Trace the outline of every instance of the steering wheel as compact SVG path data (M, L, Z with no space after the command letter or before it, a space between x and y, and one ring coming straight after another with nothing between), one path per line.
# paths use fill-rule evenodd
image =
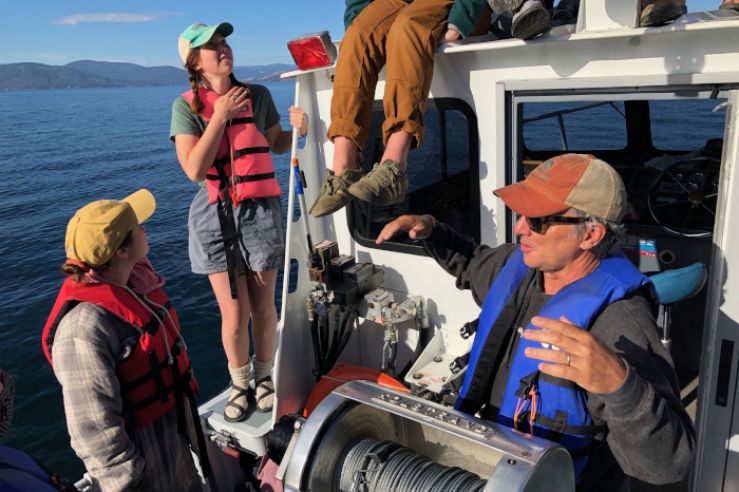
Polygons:
M720 159L707 156L693 156L686 160L676 162L666 167L655 177L648 194L648 207L651 215L657 224L669 232L679 236L696 238L707 237L712 234L715 218L719 184Z

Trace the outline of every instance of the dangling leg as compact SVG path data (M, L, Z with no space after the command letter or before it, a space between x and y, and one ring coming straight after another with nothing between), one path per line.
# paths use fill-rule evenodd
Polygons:
M453 0L415 0L399 13L387 37L387 79L383 98L385 114L383 129L383 138L386 148L379 165L359 181L349 188L349 193L360 199L380 205L388 205L403 202L408 186L408 179L406 174L408 151L421 143L423 136L423 115L430 88L434 64L434 54L446 26L446 22Z
M332 213L346 205L353 198L345 190L362 176L358 163L358 156L366 143L368 136L367 126L371 115L378 75L385 63L385 44L387 33L397 15L407 4L402 0L375 0L363 9L347 30L341 44L334 77L334 89L331 104L331 122L326 136L334 142L333 169L327 173L318 198L311 208L311 215L318 217Z

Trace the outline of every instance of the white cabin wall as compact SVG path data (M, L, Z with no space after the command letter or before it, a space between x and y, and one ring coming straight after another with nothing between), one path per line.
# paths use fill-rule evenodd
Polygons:
M737 392L737 360L739 356L739 305L736 301L739 297L739 255L735 254L739 249L739 222L735 219L739 213L739 177L736 172L739 161L739 91L731 91L724 142L721 193L717 209L717 217L713 240L714 244L706 319L707 329L704 334L704 355L701 366L701 392L697 427L712 431L700 433L696 455L696 474L693 479L694 490L705 491L721 490L730 491L739 490L739 418ZM723 340L732 341L734 345L729 373L728 400L723 406L716 403L716 393L719 353Z

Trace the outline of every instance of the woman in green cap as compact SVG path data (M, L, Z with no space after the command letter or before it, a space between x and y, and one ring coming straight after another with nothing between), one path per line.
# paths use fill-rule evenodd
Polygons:
M189 210L189 254L193 273L207 274L216 297L222 320L222 338L232 382L231 391L224 413L227 421L240 421L247 418L250 386L254 379L256 411L271 411L274 399L274 387L271 377L277 317L274 302L276 271L283 261L284 249L279 185L275 178L270 152L285 153L292 144L292 132L282 130L272 96L264 86L242 84L233 75L233 53L225 38L233 32L232 25L224 22L211 26L199 23L189 26L180 36L178 46L180 56L189 75L190 89L174 101L170 137L175 143L178 160L189 179L200 184ZM308 131L305 113L298 108L290 108L290 123L303 135ZM250 363L248 325L251 319L255 358Z

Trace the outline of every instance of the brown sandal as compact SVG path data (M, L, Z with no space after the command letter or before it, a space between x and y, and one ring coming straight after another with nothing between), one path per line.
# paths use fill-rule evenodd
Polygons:
M255 382L256 411L262 413L270 412L273 407L273 403L263 407L261 405L265 400L273 396L275 392L274 385L270 375L269 375Z
M248 411L248 404L250 393L250 389L239 386L232 382L231 383L231 389L237 392L232 394L226 404L226 408L234 408L240 412L236 417L229 417L224 410L224 419L228 422L240 422L246 420ZM242 397L246 398L247 403L245 407L235 402L236 400Z

